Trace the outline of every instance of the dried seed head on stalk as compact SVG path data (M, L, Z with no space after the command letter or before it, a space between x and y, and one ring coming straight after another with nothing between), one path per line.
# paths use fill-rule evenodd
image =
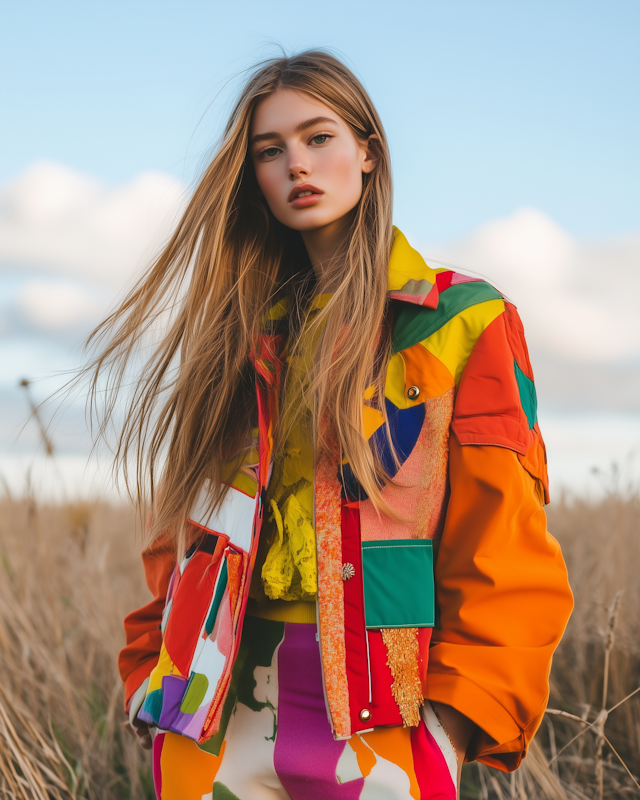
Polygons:
M606 709L606 704L608 691L610 660L610 654L615 642L615 631L618 620L619 608L622 592L620 589L615 595L612 602L609 607L607 629L604 642L605 650L602 703L602 709Z
M35 402L31 394L30 387L31 383L28 379L24 378L19 382L19 386L24 389L31 412L38 425L41 439L48 457L53 457L54 453L53 443L50 437L46 426L40 413L40 407Z
M622 596L624 590L619 590L615 595L609 607L607 629L605 643L605 649L610 651L614 645L615 635L615 630L617 626L621 596Z

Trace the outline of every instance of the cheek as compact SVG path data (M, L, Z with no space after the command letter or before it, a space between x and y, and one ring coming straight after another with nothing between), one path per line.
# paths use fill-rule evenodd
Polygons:
M269 169L270 164L260 164L256 165L255 172L258 185L265 197L270 207L277 202L281 193L281 181L275 169Z
M362 174L360 162L356 154L347 151L339 154L334 160L332 166L332 171L336 186L341 192L345 201L357 202L362 192Z

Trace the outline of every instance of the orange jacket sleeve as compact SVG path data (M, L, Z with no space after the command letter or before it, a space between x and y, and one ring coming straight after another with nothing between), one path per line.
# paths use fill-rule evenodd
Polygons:
M118 661L119 671L125 686L125 708L128 708L131 697L156 665L162 644L160 626L170 579L175 565L175 553L161 536L153 542L142 554L146 583L153 596L150 602L126 616L124 622L126 645L120 652Z
M547 531L543 505L546 495L546 470L544 448L536 420L533 378L517 313L512 306L484 331L465 368L456 399L450 444L450 498L436 564L436 589L441 621L432 638L427 685L429 699L453 706L478 725L467 752L467 760L478 760L504 771L517 768L542 718L548 700L550 663L572 610L573 601L559 544Z

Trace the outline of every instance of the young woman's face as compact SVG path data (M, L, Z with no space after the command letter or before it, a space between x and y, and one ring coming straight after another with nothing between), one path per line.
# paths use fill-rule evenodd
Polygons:
M373 170L376 162L369 148L358 141L349 127L335 111L305 92L289 89L280 89L260 102L254 112L251 125L249 151L253 161L258 184L274 216L283 224L301 232L319 229L340 219L355 207L362 195L362 175Z

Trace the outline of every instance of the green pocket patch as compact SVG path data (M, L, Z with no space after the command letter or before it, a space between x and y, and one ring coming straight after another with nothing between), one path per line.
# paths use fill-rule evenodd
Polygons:
M365 621L367 629L422 627L433 627L435 623L435 594L433 564L433 544L431 540L401 539L403 540L371 541L362 543L363 574L365 605Z

